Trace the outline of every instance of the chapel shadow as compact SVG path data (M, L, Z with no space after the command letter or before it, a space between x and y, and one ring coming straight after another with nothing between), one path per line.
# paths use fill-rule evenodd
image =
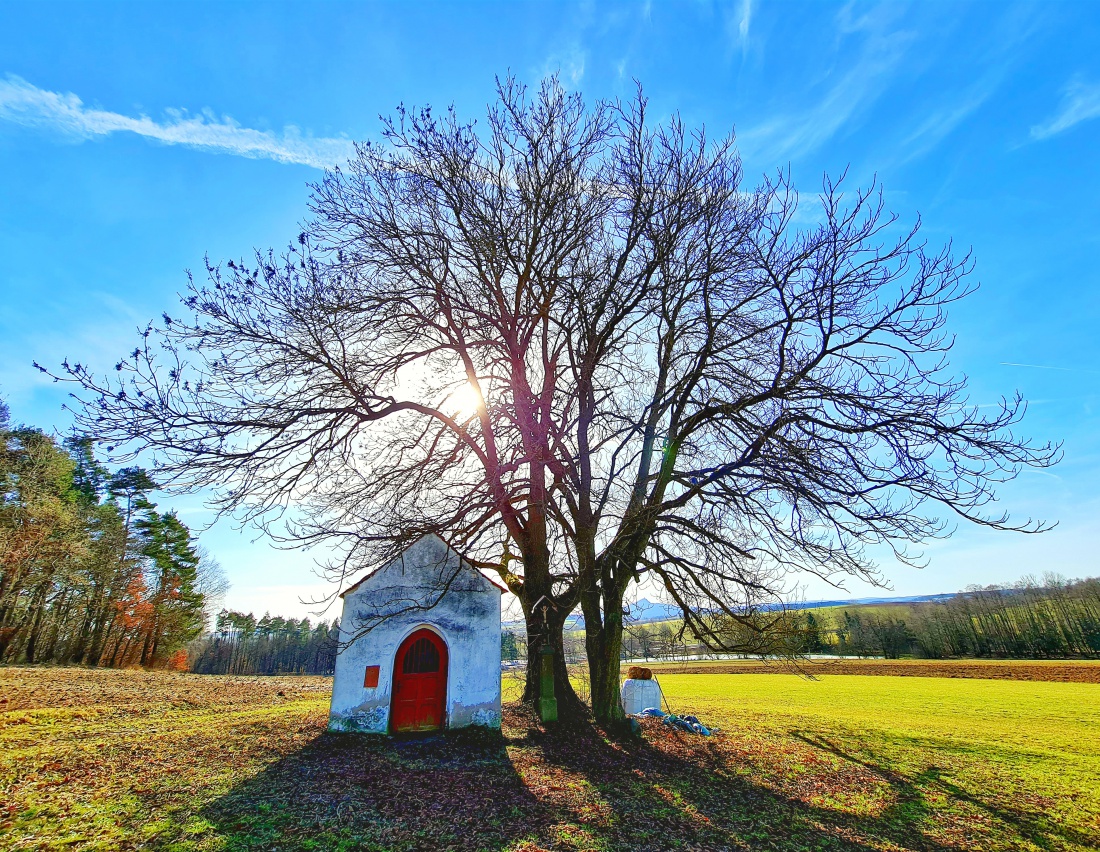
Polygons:
M492 850L591 850L655 852L673 849L871 850L884 842L912 850L941 850L918 830L919 808L908 822L896 818L861 820L784 795L744 776L710 740L647 722L642 737L607 731L586 720L566 730L542 727L525 707L507 706L503 734L470 729L422 738L386 738L323 732L297 753L286 756L208 805L201 814L218 836L220 847L231 850Z
M202 817L213 826L223 848L234 850L385 850L500 849L525 835L530 816L541 809L538 800L522 783L508 759L504 738L497 732L470 729L427 736L392 738L325 732L297 752L279 760L203 808Z

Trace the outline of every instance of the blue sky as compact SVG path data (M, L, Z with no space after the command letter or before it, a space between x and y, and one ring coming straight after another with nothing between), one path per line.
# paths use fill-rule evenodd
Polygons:
M958 341L952 363L971 378L973 402L987 405L1018 388L1032 403L1023 431L1065 441L1065 461L1052 471L1026 474L1002 492L1004 506L1017 515L1060 520L1058 529L1039 538L967 529L926 549L930 565L922 571L886 565L897 595L942 592L1052 570L1071 576L1100 575L1100 295L1096 261L1100 241L1100 3L739 3L478 3L0 4L0 389L17 420L64 431L63 390L34 372L30 361L56 365L65 357L109 369L147 319L173 306L188 269L287 242L304 214L309 182L347 154L351 139L377 138L380 116L399 104L455 106L462 116L479 117L493 94L493 77L510 71L532 84L551 71L589 97L628 97L639 79L657 117L674 113L716 135L735 127L749 177L789 165L803 192L812 195L824 174L848 169L853 185L879 178L890 207L908 222L920 214L928 240L973 249L982 289L951 314ZM202 535L234 584L227 602L236 608L304 615L298 597L322 590L308 553L283 552L221 524ZM175 497L187 522L203 523L201 500ZM810 584L809 597L837 595ZM853 583L855 596L873 592Z

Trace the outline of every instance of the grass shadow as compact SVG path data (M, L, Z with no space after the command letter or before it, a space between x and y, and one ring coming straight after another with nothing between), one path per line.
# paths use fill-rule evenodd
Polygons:
M905 838L932 812L929 795L942 794L957 803L963 803L1004 826L1004 838L1014 837L1042 849L1060 849L1068 847L1100 848L1097 838L1055 822L1041 809L1021 806L1012 808L997 803L993 795L983 796L948 780L944 768L932 765L909 777L889 767L888 761L873 754L857 754L822 736L791 730L791 736L816 749L829 753L847 763L861 766L880 778L895 790L895 802L872 821L871 828L883 837Z
M284 757L205 807L201 814L221 849L412 850L467 849L518 852L540 850L790 850L942 849L918 830L919 813L907 824L891 816L861 821L765 787L711 740L673 730L647 719L643 737L617 736L587 721L566 730L542 727L525 707L506 707L504 734L469 729L415 740L322 733L297 753ZM906 789L898 802L920 801Z
M205 807L201 815L220 835L227 850L275 849L357 850L500 849L525 833L529 815L540 809L537 799L524 787L509 762L504 739L497 732L470 729L417 738L388 738L324 732L295 754L284 757Z
M741 765L732 763L717 741L670 728L655 720L643 720L643 737L616 737L591 724L571 731L568 737L549 735L532 725L525 736L548 766L562 766L591 785L608 805L609 815L597 837L608 842L590 848L645 850L689 849L812 850L866 850L887 847L938 852L946 847L916 830L900 837L898 832L883 833L878 822L850 819L833 809L819 807L764 785Z

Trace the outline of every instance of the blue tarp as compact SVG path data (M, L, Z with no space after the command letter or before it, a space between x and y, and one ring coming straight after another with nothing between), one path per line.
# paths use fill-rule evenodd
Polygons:
M663 720L664 724L677 727L686 731L704 736L711 736L712 731L705 726L695 716L678 716L674 714L667 714L658 708L647 708L637 715L659 718Z

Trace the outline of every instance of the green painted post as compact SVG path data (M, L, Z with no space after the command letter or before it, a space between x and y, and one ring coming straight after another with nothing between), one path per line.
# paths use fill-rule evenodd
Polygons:
M549 645L545 645L540 648L541 666L540 689L540 697L538 703L538 712L542 722L556 722L558 718L557 702L554 691L554 664L553 660L554 648Z

